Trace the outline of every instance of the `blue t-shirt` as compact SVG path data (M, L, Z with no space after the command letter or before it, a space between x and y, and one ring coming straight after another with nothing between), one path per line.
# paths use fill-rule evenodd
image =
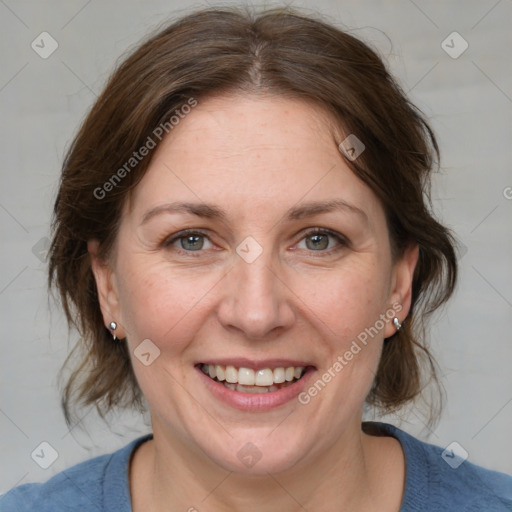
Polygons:
M512 476L489 470L457 458L453 451L443 452L443 448L422 442L392 425L378 422L365 422L363 426L366 433L392 436L401 443L405 455L406 467L406 481L400 512L512 512ZM114 453L97 457L78 464L55 475L45 483L27 483L14 488L0 498L0 512L79 512L132 512L128 476L130 456L140 444L152 438L152 433L135 440Z

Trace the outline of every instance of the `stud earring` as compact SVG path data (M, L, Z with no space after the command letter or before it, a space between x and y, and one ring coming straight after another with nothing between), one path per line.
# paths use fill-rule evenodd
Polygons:
M113 321L111 323L110 321L109 327L112 333L113 338L114 342L117 338L116 335L114 331L115 331L117 327L117 323Z
M402 325L399 321L397 317L394 317L393 320L393 322L396 328L397 333L398 332L402 326Z

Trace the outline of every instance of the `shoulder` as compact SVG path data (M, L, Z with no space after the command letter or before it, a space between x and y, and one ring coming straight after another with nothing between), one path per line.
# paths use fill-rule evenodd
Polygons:
M101 497L102 483L107 465L113 455L104 455L78 464L55 475L44 483L27 483L14 488L0 498L0 512L7 512L39 510L44 511L51 509L56 512L81 509L96 511L101 510Z
M68 512L85 510L93 512L106 510L105 505L110 502L116 503L116 508L119 512L130 511L130 505L128 476L129 458L136 447L151 436L144 436L133 441L119 450L110 454L102 455L75 465L55 475L44 483L28 483L13 488L0 498L0 512Z
M394 437L401 443L406 463L406 480L401 512L426 511L432 512L450 510L454 512L479 512L483 510L490 512L512 512L512 476L485 468L468 461L460 445L450 445L444 448L421 441L394 426L383 423L367 423L364 428L376 429L385 434Z
M84 509L94 511L101 510L101 497L102 483L108 463L113 455L104 455L78 464L57 474L44 483L34 483L24 484L16 487L0 498L0 512L22 512L34 510L46 511L51 509L56 512Z

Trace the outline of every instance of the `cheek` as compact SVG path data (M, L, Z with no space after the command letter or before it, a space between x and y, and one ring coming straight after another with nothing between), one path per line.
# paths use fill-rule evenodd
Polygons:
M349 342L362 331L374 324L385 307L386 289L386 282L382 274L382 270L377 264L370 261L358 261L347 262L337 271L319 273L315 278L306 279L302 277L297 280L296 287L300 290L297 294L318 320L327 338L336 340L336 344Z
M206 274L200 275L178 270L171 271L167 263L159 261L153 261L148 257L136 257L131 260L127 258L119 269L120 280L119 291L122 313L130 344L133 348L144 339L149 339L158 346L177 353L201 325L198 317L208 304L209 292L214 289L220 277Z

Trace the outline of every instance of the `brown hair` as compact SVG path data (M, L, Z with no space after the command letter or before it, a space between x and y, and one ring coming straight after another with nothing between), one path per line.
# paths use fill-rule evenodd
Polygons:
M411 310L401 330L385 341L378 371L367 402L389 413L418 396L429 377L437 382L434 362L426 345L425 328L427 318L453 294L458 271L452 234L431 215L430 176L439 159L438 148L434 135L420 112L410 103L377 54L357 38L321 20L286 8L255 13L237 9L209 9L189 14L152 36L119 65L87 116L66 155L54 211L53 237L49 259L49 285L57 287L70 326L76 326L81 337L64 363L61 373L75 351L79 351L80 362L68 379L61 398L67 424L71 424L74 405L95 405L101 417L115 406L144 409L142 393L135 378L126 343L114 343L103 322L86 242L98 238L102 257L108 255L116 236L123 204L149 167L150 155L128 168L126 163L157 129L190 100L200 101L208 95L229 92L277 94L311 101L329 112L343 132L354 134L365 144L365 150L354 162L347 158L348 165L377 195L385 209L394 259L400 256L410 241L419 244L419 260L414 274Z

